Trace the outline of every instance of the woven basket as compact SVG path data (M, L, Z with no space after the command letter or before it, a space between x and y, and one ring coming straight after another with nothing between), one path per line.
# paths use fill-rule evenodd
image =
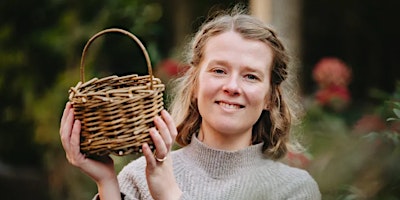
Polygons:
M99 156L111 154L121 156L133 153L140 153L142 144L146 142L153 148L153 143L149 134L149 128L154 127L153 118L163 110L163 92L165 87L158 78L153 77L152 68L148 54L145 48L138 38L131 33L121 29L111 28L99 32L90 38L83 49L80 66L80 75L81 81L74 87L69 90L69 100L72 104L74 109L75 118L81 121L81 131L80 144L81 152L89 156ZM147 64L149 75L141 76L135 74L119 77L115 75L99 79L94 78L85 83L84 74L84 60L89 46L95 39L104 34L114 32L125 34L134 40L140 47L144 54Z

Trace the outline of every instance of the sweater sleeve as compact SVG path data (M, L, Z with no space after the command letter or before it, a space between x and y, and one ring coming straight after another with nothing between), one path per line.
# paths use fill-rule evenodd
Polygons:
M145 167L146 167L145 158L142 156L127 165L120 171L118 175L118 179L120 191L126 195L124 200L151 200L153 199L149 191L146 178Z
M121 193L125 193L125 197L124 200L133 200L146 199L148 198L143 198L144 194L140 194L144 191L142 190L147 190L147 185L141 185L140 183L147 180L143 180L134 173L133 174L131 170L127 170L126 168L120 172L118 176L118 180L120 188Z
M188 194L183 192L181 198L180 196L179 200L189 200L194 198L189 197L189 195Z
M144 169L144 159L139 158L139 159L133 161L124 167L119 173L117 177L121 195L121 200L153 200L149 192L148 192ZM92 200L99 200L98 194L96 194Z
M289 192L289 196L290 195L288 199L293 200L320 200L321 198L321 194L318 185L314 179L306 172L304 172L302 176L297 179L298 181L293 182L294 186L292 191Z
M98 194L96 194L93 199L94 200L100 200L100 198ZM125 194L121 193L121 200L125 200Z
M146 177L145 168L146 165L144 157L140 157L123 167L123 169L119 172L118 177L118 181L121 194L122 193L125 195L124 200L153 200L148 188ZM182 200L194 199L184 194L181 197ZM95 198L92 200L96 200L96 196Z
M148 192L146 179L144 169L145 164L144 163L144 158L139 158L133 161L125 166L119 173L117 177L121 195L121 200L152 200L149 192ZM96 194L92 200L99 200L98 194Z

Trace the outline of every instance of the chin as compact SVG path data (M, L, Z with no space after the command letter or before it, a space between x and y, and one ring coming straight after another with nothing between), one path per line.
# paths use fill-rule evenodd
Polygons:
M241 133L247 132L248 128L245 128L236 126L232 126L232 124L228 125L220 124L216 126L215 129L216 130L220 133L226 135L240 134Z

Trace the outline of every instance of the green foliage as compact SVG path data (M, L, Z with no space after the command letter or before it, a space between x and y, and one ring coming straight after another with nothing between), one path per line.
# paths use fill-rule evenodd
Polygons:
M97 32L106 28L115 27L123 28L134 33L149 47L149 53L153 62L157 62L163 56L159 51L158 40L162 32L162 25L159 21L163 14L163 9L159 1L131 0L114 1L110 0L90 1L56 1L52 0L24 1L1 1L0 6L0 128L0 164L4 162L10 165L28 165L39 171L47 172L43 180L49 180L49 189L42 193L48 192L49 199L90 199L96 191L95 186L91 180L66 162L65 155L61 146L58 132L60 118L65 104L68 99L68 89L79 81L79 68L80 54L86 41ZM143 55L129 38L106 36L91 47L86 68L86 77L136 72L147 73L147 68L139 66L144 66ZM116 158L117 170L129 160Z
M307 168L319 184L324 199L397 199L400 195L400 177L396 175L400 173L400 123L399 119L400 99L400 82L397 82L396 89L392 94L386 94L379 91L379 101L380 103L366 113L360 113L361 119L355 122L349 122L345 116L349 113L339 113L326 109L322 108L315 104L310 104L305 121L304 130L309 147L309 151L312 156L312 160Z
M399 121L400 119L400 103L398 102L394 102L394 104L396 108L393 108L393 112L395 115L395 117L388 118L387 121Z

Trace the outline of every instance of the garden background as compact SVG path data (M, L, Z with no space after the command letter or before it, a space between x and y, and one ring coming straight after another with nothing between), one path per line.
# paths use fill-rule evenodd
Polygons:
M396 27L398 23L400 2L393 0L265 0L239 1L217 0L192 1L180 0L88 0L84 1L72 0L5 0L0 2L0 190L2 199L90 199L96 192L95 184L87 177L67 163L60 141L58 131L62 110L68 98L68 89L79 81L79 64L83 46L92 35L106 28L117 27L130 31L139 37L149 52L156 75L166 83L176 75L182 65L179 61L183 46L201 23L205 20L209 11L229 7L238 2L249 4L252 12L276 28L293 54L293 64L300 73L299 82L305 114L303 123L295 127L296 132L301 133L307 151L301 154L289 153L284 162L308 170L318 183L324 199L400 199L400 150L399 146L400 114L400 67L398 62L400 30ZM86 68L86 78L107 76L112 74L123 75L132 73L147 74L141 50L128 38L109 34L91 47ZM136 157L132 156L114 157L118 169Z

